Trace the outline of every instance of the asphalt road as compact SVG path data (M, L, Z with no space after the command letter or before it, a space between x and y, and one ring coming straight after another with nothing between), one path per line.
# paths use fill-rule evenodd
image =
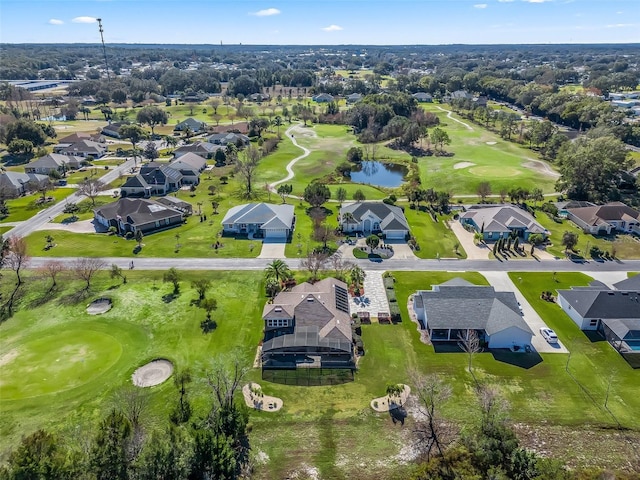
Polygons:
M86 197L77 193L73 193L64 199L50 207L40 211L29 219L22 222L7 232L4 236L14 236L25 237L43 225L49 222L58 215L62 213L65 207L69 203L77 203ZM127 173L134 165L133 159L129 159L108 172L99 179L104 183L108 184L114 181L119 177L121 173Z
M640 260L577 263L566 260L549 260L545 261L525 260L508 261L486 260L467 260L443 259L439 260L405 259L390 259L378 262L372 262L368 260L351 260L365 270L432 271L535 271L546 272L581 271L587 273L591 271L597 272L616 271L626 272L631 271L640 271ZM113 263L125 269L129 268L133 260L135 268L141 270L166 270L172 267L183 270L262 270L273 260L255 258L249 259L231 258L227 259L215 258L150 258L108 257L102 259L107 270ZM67 265L78 259L78 257L53 258L49 257L32 257L29 267L36 268L53 259L60 261ZM300 259L284 259L291 269L300 269Z

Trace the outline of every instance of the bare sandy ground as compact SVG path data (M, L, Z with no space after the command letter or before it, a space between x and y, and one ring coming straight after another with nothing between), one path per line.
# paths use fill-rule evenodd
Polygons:
M167 360L155 360L139 368L133 373L132 378L133 384L139 387L149 387L159 385L168 379L173 374L173 364Z

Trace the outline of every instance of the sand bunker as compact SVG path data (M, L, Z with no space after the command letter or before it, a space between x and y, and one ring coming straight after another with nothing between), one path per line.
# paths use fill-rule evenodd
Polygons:
M111 309L112 303L111 299L105 298L100 298L95 300L87 306L86 310L89 315L97 315L105 313Z
M254 382L245 385L242 390L244 399L247 406L260 411L273 412L279 411L283 406L283 401L279 398L266 395L263 394L260 385Z
M471 162L457 162L453 167L455 170L460 169L476 165L477 164L475 164Z
M383 397L379 397L372 400L370 404L372 409L377 412L386 412L400 407L405 404L409 395L411 391L410 387L407 385L403 385L403 390L398 396L390 397L387 395Z
M485 143L488 145L495 145L498 143L494 141L489 141Z
M132 376L133 385L140 387L149 387L158 385L164 382L172 375L173 369L173 364L167 360L159 359L161 360L155 360L137 369Z

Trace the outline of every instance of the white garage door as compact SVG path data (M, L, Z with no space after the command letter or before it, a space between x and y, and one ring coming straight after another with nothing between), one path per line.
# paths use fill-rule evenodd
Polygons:
M285 239L287 235L287 231L286 229L282 229L278 230L275 229L271 230L265 230L265 238L276 239Z
M385 230L386 238L389 239L404 239L405 237L405 232L400 230L387 230L386 232Z

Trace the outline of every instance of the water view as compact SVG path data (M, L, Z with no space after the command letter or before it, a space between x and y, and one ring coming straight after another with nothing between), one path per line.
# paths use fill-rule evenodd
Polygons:
M408 172L407 168L402 165L387 163L383 163L376 161L362 161L359 166L354 167L351 173L351 178L352 182L368 184L375 186L386 187L398 187L403 183L404 177Z

